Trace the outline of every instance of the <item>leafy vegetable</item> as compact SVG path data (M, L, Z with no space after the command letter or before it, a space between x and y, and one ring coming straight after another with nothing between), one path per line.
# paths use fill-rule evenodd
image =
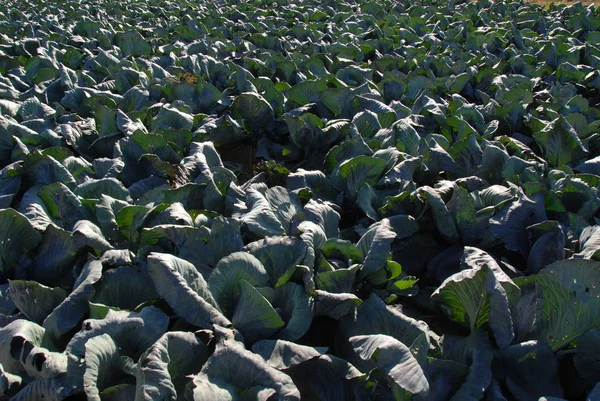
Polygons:
M0 398L15 400L248 400L367 401L596 399L600 388L598 291L600 254L600 102L600 17L598 5L577 3L541 5L519 1L396 2L391 0L194 2L166 0L62 1L21 0L18 7L0 8Z

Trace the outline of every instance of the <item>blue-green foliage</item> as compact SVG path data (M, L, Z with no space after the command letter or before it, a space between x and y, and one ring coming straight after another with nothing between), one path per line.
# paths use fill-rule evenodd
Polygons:
M600 196L600 10L580 3L544 8L521 1L355 0L333 1L168 1L151 0L43 2L24 0L0 9L0 398L29 401L47 399L212 401L255 400L388 401L596 399L600 390Z

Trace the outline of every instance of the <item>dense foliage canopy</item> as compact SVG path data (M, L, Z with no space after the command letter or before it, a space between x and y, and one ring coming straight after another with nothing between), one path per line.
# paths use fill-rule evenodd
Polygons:
M600 146L600 11L580 4L543 8L520 1L393 1L389 0L196 2L164 0L82 1L22 0L0 8L0 398L15 400L174 401L281 400L516 401L600 399Z

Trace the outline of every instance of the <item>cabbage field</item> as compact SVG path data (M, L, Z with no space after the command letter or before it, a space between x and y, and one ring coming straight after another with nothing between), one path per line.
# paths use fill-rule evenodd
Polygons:
M284 401L524 401L600 401L600 8L575 3L543 7L522 1L408 0L271 1L105 0L0 0L0 400L29 401Z

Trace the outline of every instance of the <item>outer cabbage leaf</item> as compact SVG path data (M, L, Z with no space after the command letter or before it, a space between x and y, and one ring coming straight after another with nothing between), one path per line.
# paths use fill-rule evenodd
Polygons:
M235 118L244 118L254 129L258 129L267 125L273 121L274 117L273 107L260 95L256 93L246 92L235 97L235 98L231 106L232 114Z
M123 57L136 56L149 56L152 51L152 47L146 42L141 34L134 30L118 33L113 37L113 43L121 50Z
M124 207L129 205L127 202L104 195L101 195L99 201L96 205L95 212L98 223L105 237L110 240L114 240L118 238L118 229L119 227L116 220L117 213Z
M184 207L182 203L178 202L176 202L169 204L159 204L154 206L145 216L143 226L149 228L159 225L170 225L193 226L194 223L192 218Z
M502 369L494 369L497 379L501 371L510 392L518 399L537 399L543 396L563 397L563 390L560 384L558 359L554 352L546 346L535 341L530 341L514 345L500 351L497 357Z
M476 401L481 399L492 380L492 370L493 350L485 333L479 330L474 330L469 337L445 336L443 344L443 354L444 358L453 360L462 364L469 365L469 373L464 382L453 396L450 401Z
M215 400L236 400L245 392L257 387L274 390L271 394L282 400L300 400L300 393L289 376L271 367L259 356L247 350L240 344L231 340L226 340L218 343L214 352L203 367L199 375L194 377L192 386L193 398L187 398L194 401L208 400L202 393L210 389L215 393ZM209 384L208 388L204 390L205 384ZM262 397L257 399L268 399Z
M52 341L56 341L63 335L75 328L85 317L89 309L88 302L93 296L95 292L95 285L100 279L102 275L102 262L91 259L83 268L73 287L72 291L62 303L56 307L44 321L43 325L46 330L46 337Z
M13 278L21 256L25 253L36 248L42 240L41 234L34 228L26 217L13 209L2 209L0 212L0 227L3 227L0 231L0 273L5 278Z
M434 222L438 230L449 242L454 243L459 240L459 233L457 229L456 224L452 215L438 192L432 188L427 186L425 186L418 189L422 196L424 195L427 202L431 209Z
M32 186L23 194L18 211L28 218L32 227L40 231L44 230L50 225L54 225L54 224L44 203L44 202L39 195L40 186Z
M596 253L600 248L600 227L595 225L593 226L588 226L583 229L579 237L579 245L580 251L572 256L575 258L580 258L597 260L600 259L600 252L596 257Z
M577 345L576 354L574 358L574 363L578 373L585 380L591 383L600 381L600 329L592 329L581 335L577 340Z
M565 255L565 236L563 230L558 222L549 220L526 228L532 235L534 241L527 262L527 270L532 273L538 273L541 269L554 262L564 259Z
M43 201L50 217L57 226L69 231L71 231L76 223L80 220L89 219L89 213L78 197L66 186L60 181L42 187L39 192L39 196Z
M559 116L557 119L550 122L541 130L533 134L533 137L542 149L544 153L545 158L551 166L556 167L562 166L569 163L580 155L589 152L575 130L567 120L563 116Z
M281 340L263 340L256 343L252 347L252 351L260 356L272 367L279 370L283 370L291 368L311 359L319 357L327 351L327 347L313 347L302 345L287 341Z
M127 202L131 202L131 198L128 190L124 187L122 183L115 178L102 178L104 179L90 180L79 185L74 189L73 193L83 198L90 199L99 199L103 196L108 196L114 199L118 199Z
M570 343L586 331L600 326L600 317L596 312L600 306L600 287L593 284L600 282L600 262L583 259L576 260L565 260L553 263L539 272L536 279L536 288L538 309L537 314L538 337L540 342L548 345L555 351Z
M45 401L61 401L68 397L68 396L77 392L77 388L71 384L69 378L65 376L41 380L34 380L26 386L13 397L10 399L16 401L38 401L42 399Z
M208 280L208 285L218 305L226 316L232 316L238 298L240 293L240 284L243 279L255 287L263 287L267 285L269 280L268 274L261 262L255 257L248 253L244 252L235 252L221 259L211 274Z
M334 293L352 293L355 288L355 278L357 270L360 269L361 265L357 264L347 268L341 268L331 271L319 271L316 276L316 285L318 289Z
M172 400L181 399L184 392L184 387L188 380L186 376L198 371L208 358L208 348L194 333L174 331L166 333L155 343L142 354L138 363L136 376L137 380L135 395L135 401L147 401L159 399Z
M467 326L472 330L485 324L489 323L500 349L508 346L514 338L514 326L511 314L510 302L518 297L518 288L501 270L494 260L485 253L475 248L467 248L463 258L463 263L470 267L447 278L434 292L431 297L432 302L443 304L451 319Z
M443 400L450 399L452 395L457 391L464 382L469 373L469 366L452 360L444 359L429 358L429 362L426 368L427 377L430 385L430 391L428 397L435 399Z
M230 325L229 321L220 311L215 300L212 295L208 285L202 276L193 265L184 260L168 254L152 253L148 258L148 272L153 281L157 291L175 311L178 315L190 323L199 327L208 328L213 324Z
M104 237L101 229L89 220L80 220L73 227L72 239L76 247L80 249L86 247L86 246L95 250L101 253L107 250L113 249L113 247Z
M310 359L285 371L294 379L300 391L303 400L315 401L317 400L332 401L350 399L355 395L355 384L366 376L357 369L357 368L345 360L329 354L326 354Z
M23 319L19 319L12 322L0 329L0 361L5 371L15 374L23 371L22 365L18 358L14 358L12 355L19 356L21 347L25 341L39 346L44 335L45 330L37 324ZM21 339L13 344L15 338Z
M209 378L207 374L201 372L192 377L192 383L186 387L186 401L233 401L237 400L236 391L233 385L220 378Z
M425 397L429 391L429 384L424 372L419 363L412 354L410 349L401 342L391 336L380 334L373 335L353 336L349 340L355 351L364 360L372 360L387 376L393 383L412 394L417 394Z
M290 232L293 223L298 214L302 211L302 203L296 193L290 192L285 188L280 186L275 186L266 189L265 196L275 214L286 231L286 232Z
M409 347L421 365L425 365L427 353L429 346L429 330L426 324L403 314L400 310L387 305L377 295L373 294L352 312L340 319L340 332L343 339L347 341L351 337L358 335L382 334L393 337ZM343 343L340 350L341 355L362 370L369 369L361 359L357 357L349 343Z
M259 238L269 236L284 235L286 231L264 195L255 189L251 188L247 191L245 200L247 207L244 211L233 215L233 217L238 218L246 225L249 232Z
M275 289L275 294L272 303L285 323L285 325L274 337L285 340L295 341L302 337L308 330L311 326L313 315L313 305L311 297L307 294L302 286L294 283L288 283Z
M255 344L252 349L254 353L259 354L270 365L279 370L283 370L292 377L299 390L303 399L312 400L323 400L332 401L344 399L348 399L353 392L352 380L364 377L364 375L348 362L332 355L325 354L327 349L323 347L311 347L281 340L264 340Z
M284 326L284 322L268 300L256 289L245 280L240 280L240 295L237 301L232 318L233 325L242 335L247 344L254 344L257 340L269 337L279 329Z
M40 326L32 322L26 320L18 319L8 324L0 330L0 362L8 372L34 378L47 379L57 377L66 372L67 368L67 355L60 353L52 352L40 346L44 333L44 329Z
M489 228L489 219L494 214L494 209L485 209L477 210L475 201L471 195L466 189L459 187L455 187L453 191L452 197L447 206L454 219L455 225L462 244L469 245L478 245L484 237Z
M129 266L125 265L105 272L97 286L95 294L92 299L95 302L121 309L133 310L138 306L147 301L158 298L159 296L149 275L146 266Z
M14 392L21 386L22 381L21 377L5 371L3 366L0 363L0 397Z
M512 202L504 204L502 208L490 221L490 229L492 233L503 241L507 249L518 252L524 257L528 256L530 249L527 228L532 225L543 221L547 219L546 213L542 201L528 197L520 191L516 199Z
M320 290L315 290L315 296L316 300L315 305L315 316L327 316L335 319L339 319L351 312L356 307L362 305L362 300L356 295L349 293L332 293Z
M66 348L66 352L82 359L85 355L85 345L90 338L104 334L108 334L118 346L121 353L135 360L163 334L167 329L169 318L159 309L152 306L147 306L140 313L133 312L109 310L104 319L88 319L84 321L82 329L71 339Z
M312 199L304 206L304 212L306 220L321 226L328 239L339 237L339 230L340 214L328 203L318 202Z
M72 234L64 230L53 225L49 225L46 229L43 235L42 241L38 249L37 254L29 273L29 277L34 280L46 284L59 284L63 278L71 272L79 254L80 249L72 239Z
M307 247L305 243L299 239L292 237L268 237L261 240L250 243L243 250L253 255L262 263L269 274L270 278L270 283L272 287L277 287L286 283L291 277L296 270L296 266L302 263L306 253Z
M211 241L209 241L209 246L212 250L214 254L214 266L222 258L234 252L241 250L244 244L240 231L240 223L236 220L219 216L213 222L211 228Z
M368 275L376 272L385 267L389 258L391 258L391 243L397 237L392 228L388 219L383 219L377 224L371 227L361 238L358 242L357 246L365 257L363 264L362 273Z
M338 189L345 190L350 199L355 200L361 187L366 183L372 185L376 184L385 171L387 165L386 161L379 158L362 155L354 157L341 163L335 170L332 175L333 185Z
M63 289L59 287L53 288L45 286L34 281L18 280L10 280L10 295L14 303L19 310L32 321L41 324L44 320L58 305L64 301L67 296L67 292Z
M119 376L119 367L121 363L118 347L113 340L108 334L103 334L90 338L85 344L85 372L83 376L83 388L89 401L101 401L100 393L104 389L110 386Z
M36 185L58 187L71 188L76 184L75 180L65 166L64 166L51 156L44 155L35 150L33 153L28 154L23 165L23 173ZM29 133L30 137L35 137L36 135L32 132Z

